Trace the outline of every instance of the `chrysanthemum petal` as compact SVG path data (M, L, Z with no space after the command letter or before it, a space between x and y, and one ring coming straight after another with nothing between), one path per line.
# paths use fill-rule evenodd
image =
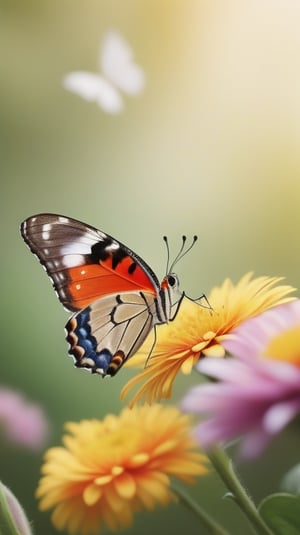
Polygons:
M209 357L214 357L221 358L225 356L225 349L219 344L214 344L210 346L205 348L204 348L202 352L204 356Z
M190 462L180 461L177 459L173 463L169 462L168 465L168 469L170 474L176 474L178 478L180 476L185 481L192 481L189 476L193 476L196 470L198 475L203 475L208 473L207 468L202 464L194 462Z
M167 486L162 482L156 479L152 479L151 474L148 474L138 480L139 489L145 490L143 491L148 493L149 497L152 497L152 504L154 505L157 500L161 504L167 504L170 500L171 494L168 486Z
M92 483L92 484L89 485L85 487L83 494L83 500L86 505L90 506L95 504L100 498L102 494L102 490L99 486Z
M132 468L136 468L141 466L145 464L149 461L150 457L148 453L142 452L140 453L138 453L130 458L128 462L128 467Z
M105 485L113 480L113 476L110 472L110 474L104 475L99 476L95 478L95 481L97 485Z
M132 378L123 389L121 393L122 400L130 390L141 385L133 397L130 404L132 407L137 401L142 399L150 403L162 398L170 398L174 381L179 372L186 374L190 373L193 367L202 356L219 358L225 356L225 340L231 337L231 333L234 329L248 318L256 316L269 309L294 299L290 294L295 290L291 286L280 284L283 278L277 277L261 277L253 278L253 273L246 273L235 286L228 278L221 286L213 289L208 296L209 308L187 299L183 299L180 309L173 322L160 326L157 330L157 340L147 367L138 375ZM153 338L148 337L137 355L129 359L128 366L134 365L136 361L144 364L153 344Z
M250 319L234 331L234 336L223 341L227 351L242 358L248 358L252 360L259 354L266 353L267 343L279 333L287 331L300 323L300 300L295 300L287 305L277 306L262 315Z
M120 476L116 477L114 480L114 485L117 492L120 496L122 498L126 499L130 499L135 495L136 489L136 485L135 480L133 476L131 476L129 472L125 472Z
M197 343L193 346L191 348L192 352L195 353L200 353L206 348L208 344L207 345L207 340L203 341L201 341Z
M52 521L56 528L60 530L64 529L67 523L71 520L72 516L72 510L73 504L70 502L66 502L63 504L58 504L58 505L54 510L51 517ZM70 528L70 533L72 533L72 531Z
M191 419L174 407L163 407L159 405L123 409L119 417L106 416L102 422L94 420L67 425L68 435L63 438L64 448L52 448L45 454L45 465L42 470L43 474L36 494L40 501L40 509L45 510L50 508L54 510L52 518L57 529L64 529L73 534L89 535L98 533L101 524L106 524L111 531L131 524L134 513L143 507L151 509L157 504L166 504L173 499L169 478L170 474L190 484L196 475L203 475L206 471L207 458L197 451L190 427Z
M241 440L240 449L240 453L241 457L252 459L260 455L266 447L270 441L270 437L260 426L252 428L249 432L242 436Z
M113 484L106 486L103 496L103 501L105 504L105 508L111 510L114 514L118 515L120 511L124 508L125 505L124 500L117 491L114 485Z
M158 445L152 452L155 456L159 456L164 454L170 451L172 451L177 444L176 440L168 439L170 440L166 440Z
M197 365L197 370L203 374L218 379L225 379L229 381L232 380L241 384L241 382L248 382L249 376L249 371L243 362L235 362L231 359L225 359L221 360L218 358L213 358L209 359L201 359ZM208 388L211 385L207 385Z
M191 372L193 368L194 362L194 357L192 356L188 357L190 358L185 359L182 363L180 367L181 372L185 375L189 375Z
M276 433L280 432L300 411L300 301L297 300L275 308L247 321L234 331L231 339L224 342L225 347L232 350L235 358L223 359L202 359L197 366L200 372L216 379L217 383L203 384L191 389L185 397L182 404L184 410L201 415L204 420L195 429L195 437L203 447L209 447L216 443L231 440L242 435L241 452L249 457L257 456Z
M271 408L267 410L263 418L262 424L263 426L269 434L275 434L282 430L293 418L300 408L300 399L296 402L290 401L274 404Z

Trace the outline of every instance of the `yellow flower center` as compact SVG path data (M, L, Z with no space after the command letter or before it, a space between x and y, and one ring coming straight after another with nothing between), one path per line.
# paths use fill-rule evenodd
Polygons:
M192 351L195 353L201 352L209 343L215 339L216 335L217 334L213 331L206 331L202 336L202 337L201 341L191 347Z
M104 432L99 433L98 437L98 441L93 444L93 450L98 448L97 444L101 445L100 451L111 452L122 454L124 450L124 437L126 436L126 447L126 451L130 450L135 451L140 441L140 435L139 430L132 425L121 425L116 429L109 429ZM126 435L125 434L125 426L126 428Z
M300 325L293 328L272 338L272 339L266 347L262 355L270 359L285 361L300 367Z

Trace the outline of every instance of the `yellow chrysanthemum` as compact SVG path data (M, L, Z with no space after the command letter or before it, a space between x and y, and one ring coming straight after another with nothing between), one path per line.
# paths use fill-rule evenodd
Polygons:
M142 397L151 404L155 399L167 398L171 396L173 383L179 371L188 375L201 356L224 356L225 352L222 343L238 325L247 319L255 316L275 306L285 303L294 299L290 295L295 289L287 285L278 285L282 278L260 277L252 279L252 273L248 273L235 285L227 278L220 287L213 288L208 297L211 309L187 299L184 300L174 321L161 326L157 330L157 340L147 367L140 373L129 381L122 390L122 399L136 385L143 383L131 401L131 406ZM129 360L126 364L130 366L144 365L151 348L154 338L150 335L136 356Z
M57 529L65 529L72 534L80 533L85 535L98 533L102 524L106 524L110 530L131 525L133 513L144 507L151 510L157 504L165 505L174 498L170 486L170 476L174 476L187 483L192 483L195 475L202 475L206 473L206 457L198 451L191 433L190 417L182 414L176 407L164 407L157 404L152 406L135 407L131 410L127 408L122 411L119 416L108 415L102 420L85 420L78 423L66 423L67 434L63 438L64 447L55 447L48 450L42 470L42 476L37 491L41 510L53 509L52 520Z

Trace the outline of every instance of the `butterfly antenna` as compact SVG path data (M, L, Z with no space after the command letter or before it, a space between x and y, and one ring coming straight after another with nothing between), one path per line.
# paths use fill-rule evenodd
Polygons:
M173 261L170 267L170 270L169 270L171 273L175 265L179 260L183 251L185 246L186 240L187 239L185 235L183 235L182 238L182 244L179 251L177 255Z
M184 235L182 237L182 244L180 249L171 266L170 267L170 271L171 273L174 267L177 263L180 260L190 251L196 242L198 238L196 235L194 236L191 244L184 250L186 242L187 237Z
M167 236L163 236L163 239L166 245L167 253L167 261L166 272L166 276L169 272L169 266L170 256L170 252L168 240Z

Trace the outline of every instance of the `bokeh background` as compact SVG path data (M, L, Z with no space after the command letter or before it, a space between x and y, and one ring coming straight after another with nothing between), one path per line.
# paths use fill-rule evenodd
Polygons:
M257 275L284 276L289 284L299 286L300 184L300 3L290 0L185 0L0 0L1 99L1 333L1 384L16 388L44 406L52 426L49 445L59 444L64 421L95 417L121 410L119 391L133 372L125 369L114 379L105 381L75 369L67 356L63 327L68 317L56 298L47 277L20 238L19 225L27 216L44 211L60 213L85 221L119 238L149 262L160 278L165 273L166 253L161 237L166 233L175 252L183 233L200 235L196 248L177 266L182 286L190 296L197 296L230 276L235 282L250 269ZM147 80L142 95L125 99L125 110L114 117L62 88L62 78L68 71L83 69L97 72L99 41L109 28L118 29L133 47L136 61L144 68ZM34 524L36 533L55 534L47 513L39 513L34 497L43 452L32 453L1 441L0 478L16 493ZM297 461L299 436L294 426L278 438L261 458L253 462L237 461L239 470L255 500L279 488L281 473ZM190 490L194 497L234 534L250 534L250 529L231 501L223 500L224 488L213 473ZM190 535L201 533L194 517L177 504L154 512L137 514L134 526L123 534L151 534L165 526L175 535L188 528ZM172 401L176 403L196 378L178 377Z

